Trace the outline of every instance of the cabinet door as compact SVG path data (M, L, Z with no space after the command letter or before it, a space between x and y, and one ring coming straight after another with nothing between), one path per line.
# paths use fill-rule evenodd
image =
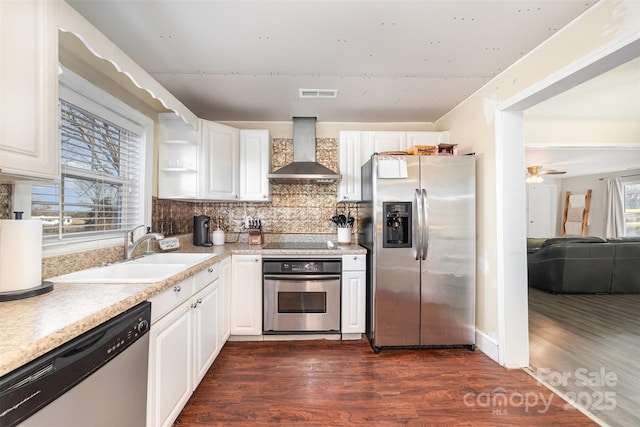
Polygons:
M244 201L250 201L265 202L270 200L270 185L267 175L270 171L271 151L271 146L269 132L268 130L240 130L240 199Z
M239 130L228 126L202 120L202 142L201 146L202 158L202 198L210 200L237 200L239 196L239 173L238 169L239 155Z
M0 1L0 88L0 175L10 175L18 178L59 179L58 103L57 67L58 63L58 33L56 16L57 2L44 0L23 0L19 1Z
M436 146L442 143L448 143L448 132L419 131L420 132L407 132L407 148L412 147L416 145Z
M232 335L262 335L262 269L261 256L253 255L232 255L232 262L231 310L231 324L230 326Z
M368 132L368 146L369 158L371 154L389 151L404 151L408 148L407 143L407 132L374 131L376 132Z
M220 301L221 305L219 313L220 315L219 324L220 326L221 348L230 336L230 311L231 289L232 272L231 269L231 258L229 257L220 262Z
M147 416L147 426L151 427L164 426L171 426L188 400L192 392L192 318L189 304L184 303L152 326L150 332L149 367Z
M366 301L365 297L366 271L347 271L342 273L342 333L365 333L365 324L366 318L365 313Z
M341 131L339 145L339 160L341 179L338 186L338 202L347 201L361 201L361 178L362 154L361 140L362 136L362 132L358 131Z
M194 352L193 389L195 389L211 366L220 349L219 332L219 317L220 295L219 280L217 279L197 294L195 296L191 305L190 304L194 320Z

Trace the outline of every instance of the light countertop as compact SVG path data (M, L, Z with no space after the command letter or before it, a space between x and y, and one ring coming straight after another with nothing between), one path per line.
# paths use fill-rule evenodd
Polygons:
M53 291L39 296L19 300L0 303L0 377L44 354L157 294L212 264L234 254L263 255L324 255L339 256L347 254L366 254L366 250L358 245L342 246L337 249L315 250L265 250L260 246L243 243L236 243L203 248L185 244L180 248L180 252L214 253L216 256L191 267L161 282L154 283L118 284L71 284L55 283Z

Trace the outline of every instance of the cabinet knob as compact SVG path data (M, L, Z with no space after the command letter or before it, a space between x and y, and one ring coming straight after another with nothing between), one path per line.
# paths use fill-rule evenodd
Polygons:
M268 196L263 194L262 197L264 199L268 198L266 197Z
M343 200L346 200L347 198L346 194L344 197L343 195Z
M195 302L191 304L190 307L194 309L197 308L197 304L198 306L197 302Z
M358 259L357 256L354 256L353 259L354 261Z
M213 267L210 267L206 270L210 273L213 273L214 270Z
M175 292L180 292L181 290L181 286L177 285L176 286L175 285L173 289L174 291Z
M257 258L253 261L258 262L259 262L259 259Z

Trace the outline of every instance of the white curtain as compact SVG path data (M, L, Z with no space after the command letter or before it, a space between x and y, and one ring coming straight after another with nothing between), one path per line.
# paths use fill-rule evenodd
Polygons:
M605 226L605 237L610 238L619 237L623 237L625 233L624 212L624 194L620 177L615 177L606 179L607 184Z

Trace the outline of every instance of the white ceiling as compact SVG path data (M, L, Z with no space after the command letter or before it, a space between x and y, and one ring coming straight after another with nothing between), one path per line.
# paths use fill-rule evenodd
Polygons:
M66 0L81 14L201 118L220 121L283 121L295 116L315 116L323 122L433 122L590 7L596 1L556 0L511 0L340 1L332 0L299 1L137 0ZM338 89L336 99L298 99L298 91L302 89Z
M525 111L525 123L553 123L547 129L554 129L557 133L548 135L549 141L543 146L530 145L525 147L525 158L526 166L540 165L547 169L567 171L567 173L555 177L564 178L586 175L601 174L640 168L640 58L636 58L582 84L532 107ZM588 124L593 121L610 127L619 126L628 126L628 123L635 123L635 143L615 146L600 146L589 143L587 134L581 146L562 146L561 138L555 137L567 132L563 127L567 123L574 125L578 123Z
M145 0L65 0L70 4L197 115L202 118L219 121L288 121L294 116L315 116L323 122L433 122L591 6L596 1L548 0L364 1L306 0L293 1ZM525 111L525 121L640 120L640 59L636 59ZM566 177L622 170L640 167L640 150L594 147L547 147L526 147L526 164L567 171ZM336 99L299 99L297 92L301 89L338 89Z
M560 179L587 175L604 175L614 172L636 169L640 169L640 147L558 147L554 148L548 147L542 148L526 147L526 166L542 165L544 170L550 170L565 171L567 174L550 176Z

